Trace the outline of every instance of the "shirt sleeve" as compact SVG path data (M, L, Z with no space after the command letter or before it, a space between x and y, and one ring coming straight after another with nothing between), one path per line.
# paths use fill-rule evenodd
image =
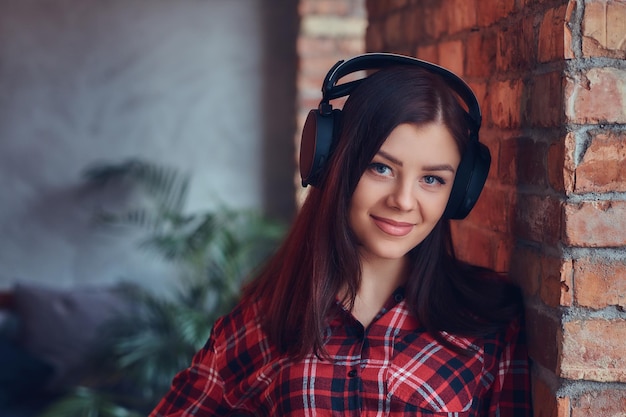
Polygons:
M224 383L216 365L216 353L215 349L217 334L216 330L219 326L219 319L213 328L209 339L203 348L195 354L191 364L187 369L181 371L174 377L170 390L160 401L154 410L150 413L148 417L226 416L230 411L224 400Z
M532 417L532 410L530 380L530 366L523 323L521 320L515 320L507 329L504 339L504 344L498 365L496 378L494 384L488 413L488 417Z

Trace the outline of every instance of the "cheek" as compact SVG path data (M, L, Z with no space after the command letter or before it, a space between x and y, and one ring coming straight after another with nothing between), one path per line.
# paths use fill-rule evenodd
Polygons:
M370 189L360 181L355 190L352 196L350 204L350 212L351 216L359 212L368 208L371 204L373 197Z
M449 193L441 193L428 200L428 203L422 206L423 209L427 210L431 217L437 217L437 218L442 216L445 209L449 200Z

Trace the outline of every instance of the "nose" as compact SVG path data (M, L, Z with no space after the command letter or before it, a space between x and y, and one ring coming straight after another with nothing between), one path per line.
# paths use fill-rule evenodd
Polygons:
M418 205L415 191L413 183L408 181L398 181L389 196L388 202L390 206L399 210L406 211L414 210Z

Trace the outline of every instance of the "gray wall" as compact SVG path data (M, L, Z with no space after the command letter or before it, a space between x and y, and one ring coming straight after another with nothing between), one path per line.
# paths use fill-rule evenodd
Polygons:
M109 204L114 196L83 189L80 172L97 161L119 162L133 156L183 169L193 176L187 210L212 209L216 204L260 208L271 215L288 219L293 212L293 152L297 14L295 1L278 0L0 0L0 268L0 288L12 286L16 281L40 282L56 285L111 282L124 278L161 285L175 276L169 265L136 249L136 242L93 226L92 215L97 207Z

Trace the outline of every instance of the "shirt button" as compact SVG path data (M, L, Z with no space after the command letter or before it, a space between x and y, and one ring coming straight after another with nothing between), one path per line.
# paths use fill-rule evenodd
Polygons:
M399 303L399 302L403 301L404 297L403 294L399 293L396 293L394 296L395 301Z
M349 376L347 377L353 378L357 376L357 370L353 369L354 370L350 370L347 375Z

